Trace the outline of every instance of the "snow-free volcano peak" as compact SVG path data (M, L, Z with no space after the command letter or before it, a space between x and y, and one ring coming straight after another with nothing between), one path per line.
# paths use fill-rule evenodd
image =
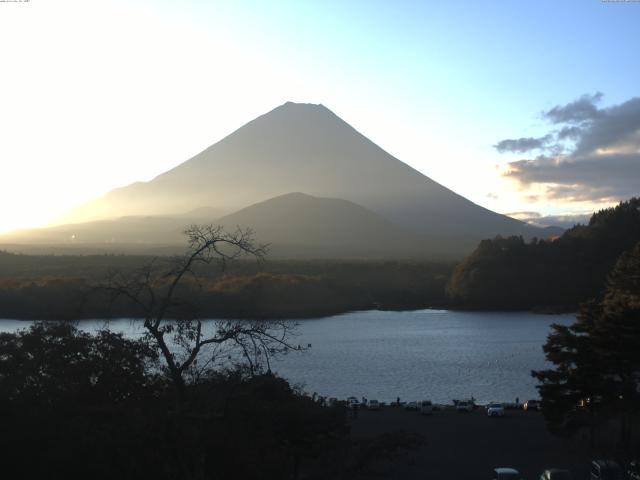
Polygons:
M480 239L497 235L536 234L536 229L516 220L487 210L469 201L392 156L322 105L287 102L244 125L220 141L188 160L148 182L141 182L117 189L71 213L72 221L135 215L179 214L207 205L224 214L231 213L253 204L291 192L301 192L313 196L343 199L357 204L383 217L394 224L417 233L448 238Z

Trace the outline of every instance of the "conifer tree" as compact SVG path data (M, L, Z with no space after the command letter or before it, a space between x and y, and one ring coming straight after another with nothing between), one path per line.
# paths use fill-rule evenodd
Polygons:
M567 432L583 424L572 420L581 419L588 420L592 427L596 418L618 418L620 422L620 446L628 447L631 437L631 429L640 408L640 286L640 242L634 248L622 255L609 275L605 292L599 300L593 300L582 305L575 323L570 326L555 325L544 347L547 358L556 368L531 373L540 380L539 390L543 399L543 411L548 422L554 429Z

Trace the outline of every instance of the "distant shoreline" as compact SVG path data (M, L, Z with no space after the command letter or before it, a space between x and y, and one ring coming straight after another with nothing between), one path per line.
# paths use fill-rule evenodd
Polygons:
M313 319L365 310L406 311L425 309L444 309L458 311L472 311L529 312L549 314L576 312L576 305L503 305L463 302L448 297L446 287L455 265L451 263L395 260L345 261L271 261L263 263L238 261L225 270L211 266L199 273L198 286L190 286L182 292L184 301L197 307L199 318L256 319ZM151 262L148 256L41 256L17 255L0 252L0 317L23 320L69 320L126 318L142 316L142 312L124 301L113 303L100 287L111 271L134 272Z
M219 320L257 321L284 320L311 320L346 315L354 313L374 311L381 312L414 312L424 310L436 310L457 312L508 313L530 313L541 316L550 315L576 314L576 310L566 309L538 309L526 310L506 309L502 310L498 309L488 309L458 308L443 305L441 306L433 306L414 308L365 308L331 312L324 314L315 314L284 316L271 316L251 317L229 316L217 315L219 316L204 316L199 319L203 321ZM0 321L15 321L24 322L47 321L68 321L75 322L96 321L96 320L108 322L109 321L127 319L134 321L142 321L143 317L131 315L132 316L122 316L96 317L87 317L70 319L52 318L14 318L0 316ZM168 322L175 319L168 318Z

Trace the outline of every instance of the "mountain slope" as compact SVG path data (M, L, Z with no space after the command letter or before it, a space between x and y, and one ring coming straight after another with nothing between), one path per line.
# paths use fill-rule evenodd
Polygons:
M184 241L183 231L188 224L192 223L178 217L130 216L115 219L103 220L61 225L47 228L21 230L1 235L0 240L1 244L39 244L62 245L101 244L172 244Z
M239 228L253 228L257 242L270 244L269 258L372 259L376 258L449 260L459 258L476 245L469 239L434 237L418 233L401 227L378 214L352 202L340 199L320 198L300 193L290 193L257 203L227 216L216 219L208 215L212 210L208 208L198 209L181 216L150 217L134 216L64 225L46 228L19 231L0 236L0 248L21 252L58 253L99 253L110 252L133 253L180 253L185 247L184 229L192 223L213 223L223 225L229 232Z
M251 226L258 240L270 244L270 255L279 257L348 258L368 258L377 257L396 258L423 257L440 251L445 245L430 245L427 238L401 228L381 216L354 203L339 199L319 198L300 193L289 193L248 207L217 221L228 229L232 229L238 226Z
M406 228L434 236L462 236L477 240L499 234L506 235L515 234L536 235L537 229L517 220L495 213L476 205L425 176L387 153L321 105L287 103L252 121L184 163L146 183L137 183L118 189L73 211L68 218L74 221L130 215L170 215L209 205L226 212L231 212L263 200L294 191L321 197L341 198L359 204Z
M181 215L163 216L128 216L110 219L92 221L59 225L51 227L18 230L0 235L0 245L51 245L66 246L109 245L113 246L122 245L184 245L185 239L183 232L188 225L199 223L213 223L220 215L217 210L207 207L202 207Z

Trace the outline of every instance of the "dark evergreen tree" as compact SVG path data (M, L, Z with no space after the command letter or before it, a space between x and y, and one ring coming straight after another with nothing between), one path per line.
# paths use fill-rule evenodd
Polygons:
M620 447L629 447L631 439L631 427L635 423L640 401L639 387L640 383L640 330L640 242L633 249L621 256L608 278L606 290L600 299L590 301L582 305L575 323L568 327L555 324L544 348L548 360L554 364L554 369L532 372L541 382L539 390L543 399L543 411L548 422L555 430L569 431L586 423L593 425L599 419L618 417L620 421Z
M460 306L471 308L502 309L543 309L575 311L580 303L600 295L605 287L606 279L619 256L640 241L640 198L633 198L613 208L601 210L593 215L588 225L578 225L565 232L561 237L542 240L535 239L528 243L520 237L500 238L482 241L476 250L455 268L448 285L448 294Z

